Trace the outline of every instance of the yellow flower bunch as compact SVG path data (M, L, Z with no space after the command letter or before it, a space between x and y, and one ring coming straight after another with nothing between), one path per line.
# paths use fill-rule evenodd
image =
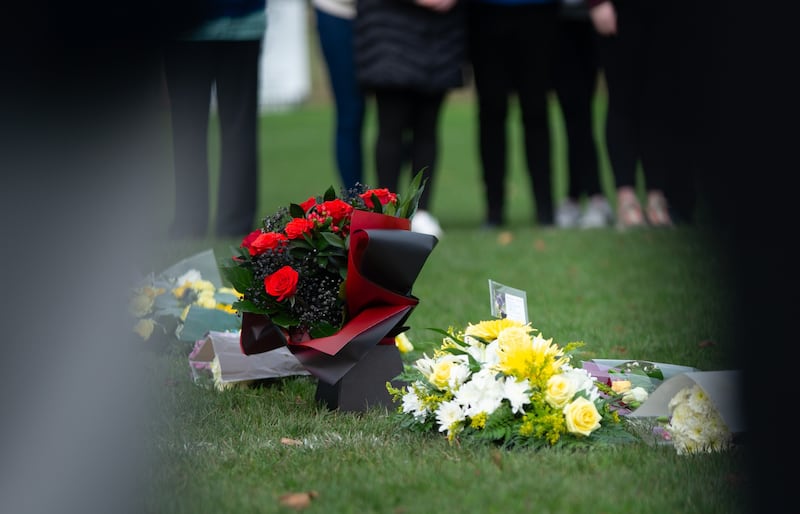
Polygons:
M156 332L164 335L173 333L179 340L187 322L192 324L191 335L199 334L208 330L228 330L240 325L237 312L231 305L242 296L231 287L218 287L210 280L205 279L198 270L191 268L176 278L162 275L158 277L149 276L145 285L134 288L129 304L129 312L134 318L133 331L144 341L150 340ZM210 316L205 313L222 312L225 316ZM195 314L189 319L190 311Z

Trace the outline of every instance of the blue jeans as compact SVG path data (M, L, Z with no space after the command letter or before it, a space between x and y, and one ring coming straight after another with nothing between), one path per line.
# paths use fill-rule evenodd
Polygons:
M365 97L357 82L353 44L354 20L337 17L315 9L318 34L322 52L326 65L335 105L335 151L336 163L342 185L349 188L359 182L363 182L363 127L365 115Z

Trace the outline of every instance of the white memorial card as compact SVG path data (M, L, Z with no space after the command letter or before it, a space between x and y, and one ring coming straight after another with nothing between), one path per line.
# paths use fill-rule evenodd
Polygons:
M528 323L527 297L525 291L513 288L499 283L489 279L490 302L492 315L499 318L506 318L518 321L524 324Z

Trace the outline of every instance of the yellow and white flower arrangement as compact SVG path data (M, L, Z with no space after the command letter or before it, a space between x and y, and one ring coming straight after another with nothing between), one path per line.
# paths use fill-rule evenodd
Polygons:
M434 330L444 335L441 346L429 358L426 354L412 365L408 365L399 379L407 384L399 388L386 385L398 405L397 411L404 424L413 429L443 431L451 442L473 439L493 441L508 446L557 446L605 440L632 440L633 436L625 431L618 414L610 409L597 387L593 377L585 370L571 366L571 353L583 344L579 342L571 343L562 348L545 338L532 326L508 319L496 319L468 325L465 330Z

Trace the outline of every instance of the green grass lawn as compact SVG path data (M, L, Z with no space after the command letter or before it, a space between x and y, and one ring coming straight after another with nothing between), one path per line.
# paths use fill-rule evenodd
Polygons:
M503 451L489 447L450 445L439 433L422 436L399 429L385 410L375 409L363 414L330 412L314 402L314 380L303 376L274 381L265 387L216 392L192 384L186 359L190 346L177 343L166 350L149 352L147 379L158 386L150 442L158 460L146 500L152 513L263 513L291 511L278 503L284 493L313 491L315 497L305 512L394 514L452 512L511 513L744 513L748 502L743 450L740 446L724 454L677 456L673 448L642 443L583 451ZM421 300L409 319L415 351L405 357L410 361L437 346L440 338L427 327L459 326L490 318L488 279L526 291L531 324L556 342L585 341L581 357L639 359L693 366L705 370L730 369L736 365L729 302L734 289L725 271L729 262L711 249L709 233L703 226L621 232L612 228L588 231L535 229L531 222L533 204L520 150L518 124L513 122L507 232L478 231L483 214L472 103L460 99L447 104L441 128L442 154L434 195L434 212L446 232L415 283L413 294ZM265 215L291 201L300 201L337 183L331 151L332 112L327 106L308 106L297 111L262 116L260 209ZM154 271L211 246L221 260L240 242L210 239L197 241L165 241L145 266ZM563 130L555 116L556 195L565 192ZM171 210L171 177L166 176L157 192L165 232ZM609 193L613 187L604 157L603 182ZM366 136L368 154L374 134L371 119ZM281 444L282 437L302 441L300 445Z

